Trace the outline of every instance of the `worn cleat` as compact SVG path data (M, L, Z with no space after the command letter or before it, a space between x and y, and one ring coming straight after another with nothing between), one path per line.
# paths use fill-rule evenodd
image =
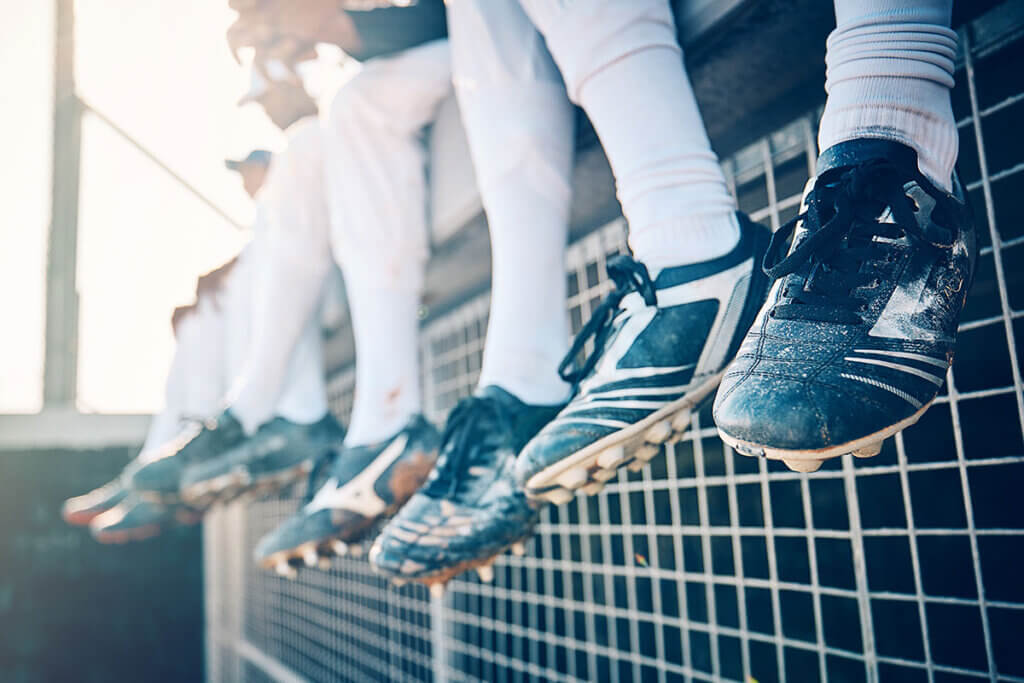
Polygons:
M661 449L659 446L648 444L644 444L636 449L634 455L637 460L647 463L660 453Z
M492 565L483 565L476 568L476 571L482 583L492 583L494 579L494 571Z
M207 461L220 455L240 444L245 438L244 430L239 422L231 415L230 411L226 411L218 417L189 425L177 438L160 448L151 458L134 462L125 471L126 485L139 494L151 500L165 502L178 502L180 498L179 491L184 471L188 466Z
M628 464L627 469L631 472L636 473L642 471L645 466L646 466L647 462L639 459L635 459Z
M690 420L678 420L712 396L723 371L755 317L767 290L767 280L759 270L760 259L770 239L770 231L739 214L741 241L729 254L706 262L663 269L652 279L645 266L624 255L609 260L608 271L616 286L578 334L560 368L563 379L578 386L572 401L524 448L516 463L516 477L530 497L555 501L550 492L569 470L582 470L592 482L597 471L630 464L630 468L640 469L644 463L635 459L637 449L679 439ZM577 367L576 363L590 339L594 340L594 352Z
M402 506L427 477L436 457L439 437L436 429L421 416L415 416L397 434L379 443L363 446L343 447L333 462L329 454L321 458L310 477L309 491L313 493L297 513L258 542L255 554L257 562L267 567L271 559L282 552L295 553L297 548L310 544L341 556L347 553L357 558L363 550L358 542L371 530L377 520L391 515ZM319 473L330 466L328 480L317 491L316 484Z
M333 563L330 557L325 556L321 556L316 564L318 568L323 571L327 571L331 569Z
M605 470L599 470L590 475L594 482L601 483L605 483L615 478L618 473L618 469L609 469Z
M194 524L199 520L200 514L179 504L166 504L146 499L130 492L118 505L94 518L90 524L90 531L97 541L107 544L118 544L148 539L159 535L166 530L177 526Z
M361 557L363 553L363 547L361 543L356 543L349 546L349 552L351 557L356 559Z
M339 447L344 436L344 431L331 414L316 422L306 425L292 422L282 417L277 417L264 424L252 435L233 448L214 457L187 466L183 472L180 487L180 495L185 502L198 503L226 502L250 492L269 494L293 483L308 474L314 462L323 456L326 451Z
M446 582L437 582L429 584L429 588L430 592L432 598L440 600L444 598L445 593L446 589Z
M598 481L594 481L580 488L584 494L590 496L595 495L601 492L605 487L605 483Z
M498 387L488 386L458 404L450 415L444 432L438 464L429 481L382 531L375 543L373 566L380 573L429 583L444 582L464 571L493 563L493 558L530 535L539 515L515 484L512 473L516 455L525 443L556 414L561 406L534 406L525 404Z
M675 435L682 435L690 427L692 419L692 415L690 411L682 411L673 418L671 425Z
M776 279L770 296L724 378L714 406L714 417L723 440L739 451L786 461L818 461L850 453L864 457L877 453L882 441L917 421L938 394L952 360L959 317L972 279L977 251L974 227L958 180L951 195L938 188L920 173L913 149L885 140L855 140L834 145L820 156L817 176L808 185L800 215L777 231L764 263L766 273ZM792 233L793 243L785 253L785 241Z
M513 554L517 556L524 556L526 553L526 548L524 542L516 542L511 545L510 549Z
M66 523L76 526L87 526L98 516L115 507L125 499L128 493L120 477L106 484L85 494L66 500L62 507L62 517Z

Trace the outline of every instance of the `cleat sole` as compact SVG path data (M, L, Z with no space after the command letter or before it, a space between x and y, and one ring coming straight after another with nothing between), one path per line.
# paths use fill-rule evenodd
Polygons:
M619 468L626 466L632 471L637 472L660 452L663 444L680 440L691 425L691 415L693 410L712 396L725 371L713 375L688 394L664 406L642 420L596 441L578 452L566 457L529 477L524 487L528 498L542 500L559 505L572 499L574 491L578 489L589 495L588 491L599 492L600 488L588 486L593 483L603 483L611 480Z
M901 421L867 436L842 444L821 449L801 450L776 448L734 438L719 427L718 432L721 439L738 453L743 455L783 461L791 470L802 472L812 472L817 470L825 460L848 454L861 458L872 457L880 452L884 440L915 424L931 406L933 401L924 405L912 415Z

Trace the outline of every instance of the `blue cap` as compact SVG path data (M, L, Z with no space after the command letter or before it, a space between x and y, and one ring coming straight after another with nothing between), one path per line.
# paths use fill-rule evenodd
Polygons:
M239 160L225 159L225 165L229 170L238 171L242 166L250 164L269 165L272 155L270 151L257 149L250 152L244 159Z

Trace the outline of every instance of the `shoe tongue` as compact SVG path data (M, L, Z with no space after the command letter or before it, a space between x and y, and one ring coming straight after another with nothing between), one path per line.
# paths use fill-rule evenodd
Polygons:
M825 173L863 164L873 160L886 160L906 178L917 178L920 174L916 152L908 146L893 141L877 139L855 139L834 145L823 151L818 159L816 173L819 177Z
M496 385L488 385L483 387L479 387L474 393L475 396L482 398L489 398L498 401L504 408L515 409L525 405L511 393Z

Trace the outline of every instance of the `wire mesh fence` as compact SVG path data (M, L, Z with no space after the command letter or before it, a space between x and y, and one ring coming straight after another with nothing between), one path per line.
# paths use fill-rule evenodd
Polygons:
M640 472L621 472L600 495L546 510L525 557L500 557L492 584L468 574L453 581L443 599L432 599L421 586L391 587L373 574L364 558L338 558L328 570L304 570L293 582L256 569L248 556L256 540L296 509L296 498L286 497L216 512L206 524L208 667L210 680L411 680L564 681L587 680L714 681L1024 681L1024 580L1024 517L1015 499L1024 486L1024 399L1019 368L1024 350L1016 341L1024 329L1024 137L1016 126L1024 117L1024 51L1019 8L1007 2L963 31L954 103L961 139L960 174L970 193L983 249L961 329L955 364L942 395L918 424L888 442L875 459L834 459L812 475L792 473L779 463L738 456L717 438L707 409L694 416L690 434ZM814 167L817 112L812 112L722 162L743 211L775 228L796 214L803 186ZM479 373L488 300L482 295L422 329L423 384L428 416L439 422L458 399L470 393ZM605 259L625 248L624 224L617 220L571 246L568 253L569 316L576 331L606 292ZM344 415L351 403L354 375L351 369L332 379L332 408Z

